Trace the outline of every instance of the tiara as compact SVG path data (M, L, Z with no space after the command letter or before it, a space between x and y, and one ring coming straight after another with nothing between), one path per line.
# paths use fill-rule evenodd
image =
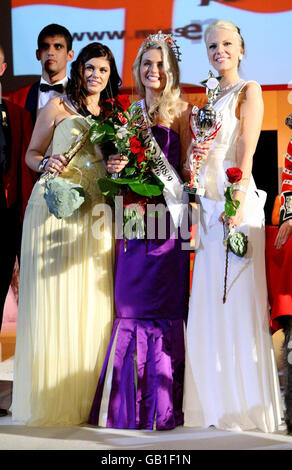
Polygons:
M181 54L179 46L178 46L176 41L173 37L172 34L163 34L161 30L156 34L151 34L143 41L143 45L145 46L149 45L154 42L155 43L166 43L173 51L178 62L181 61Z

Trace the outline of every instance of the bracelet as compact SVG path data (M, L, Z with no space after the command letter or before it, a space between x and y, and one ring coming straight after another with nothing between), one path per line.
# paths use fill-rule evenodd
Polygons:
M44 169L50 157L48 156L46 157L44 157L39 164L38 168L38 172L43 172Z
M247 188L244 187L244 186L237 184L236 184L233 186L234 190L238 190L243 192L245 193L247 192Z

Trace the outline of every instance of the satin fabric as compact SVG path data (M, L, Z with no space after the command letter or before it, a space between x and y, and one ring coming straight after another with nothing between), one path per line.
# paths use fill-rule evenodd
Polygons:
M258 429L264 432L274 432L281 423L281 398L271 335L269 329L269 319L265 265L265 226L264 213L265 193L257 189L252 176L247 190L242 223L238 229L248 236L248 251L242 259L230 252L228 256L227 295L226 303L223 303L226 249L223 243L224 234L223 225L219 218L224 209L224 186L229 184L225 172L228 168L238 166L236 160L236 148L240 124L235 114L237 99L244 85L240 84L216 102L215 109L223 114L223 122L208 156L201 169L202 181L206 189L205 197L201 199L201 240L195 258L189 313L188 317L184 401L185 425L204 427L212 425L222 429L235 430L247 430Z
M93 214L95 204L105 202L96 180L106 174L104 163L89 141L76 156L72 159L62 177L83 186L85 194L85 203L68 218L58 219L49 213L44 197L44 187L41 180L36 183L28 203L24 219L20 271L20 289L17 326L12 409L12 419L31 425L76 425L87 421L98 380L110 338L113 320L113 263L114 257L111 224L105 220L103 237L97 238L92 230L96 219ZM52 144L52 153L64 153L87 126L84 118L73 115L56 126Z
M167 239L129 240L126 253L123 240L117 241L117 251L115 285L115 303L117 317L110 345L89 419L90 424L119 428L154 429L169 429L183 423L182 403L184 364L184 323L187 317L189 276L189 252L182 250L182 241L180 237L176 238L169 228L169 217ZM180 146L179 136L173 131L162 126L154 126L153 133L166 156L177 171L179 168Z

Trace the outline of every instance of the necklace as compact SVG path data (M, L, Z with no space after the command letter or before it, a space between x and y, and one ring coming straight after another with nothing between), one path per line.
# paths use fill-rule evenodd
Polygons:
M221 88L220 91L222 93L229 90L230 89L235 87L240 83L244 81L241 79L240 79L236 82L234 82L225 86L226 87Z

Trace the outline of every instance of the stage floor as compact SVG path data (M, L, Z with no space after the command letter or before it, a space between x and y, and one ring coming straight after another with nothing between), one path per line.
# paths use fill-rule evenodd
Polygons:
M104 429L86 425L71 427L27 427L12 421L11 413L7 416L0 418L0 450L88 450L101 452L118 451L168 451L176 450L181 451L196 450L292 450L292 437L286 435L285 426L277 433L269 434L258 432L231 432L210 428L205 429L180 427L170 431L147 431ZM0 407L8 408L11 403L15 339L16 333L17 307L10 290L5 307L3 326L0 339ZM283 339L274 334L273 338L276 351L277 362L280 366L281 359L279 351Z
M71 427L27 427L12 421L11 415L0 418L0 450L62 450L121 451L132 450L159 451L180 450L184 451L193 450L292 450L292 437L286 435L284 426L278 433L270 434L259 432L232 432L224 431L213 428L208 429L179 427L170 431L147 431L104 429L86 425ZM0 393L1 401L9 404L11 397L13 370L13 357L0 363Z

